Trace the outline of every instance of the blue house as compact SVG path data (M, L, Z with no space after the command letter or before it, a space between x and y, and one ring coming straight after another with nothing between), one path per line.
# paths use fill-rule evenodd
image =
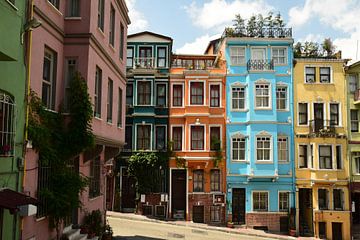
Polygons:
M233 33L229 34L225 31L216 50L226 61L227 72L226 83L226 107L227 121L226 125L227 203L227 212L228 220L238 224L245 224L250 227L263 228L272 231L287 231L289 222L292 218L291 209L295 206L294 183L294 147L293 124L293 83L292 79L293 65L292 37L291 29L279 28L274 29L264 28L260 37L237 36Z
M169 70L171 63L172 39L169 37L146 31L127 36L127 60L126 65L127 69L126 110L126 122L125 145L120 157L120 194L121 210L133 212L135 207L135 180L127 174L127 161L131 155L139 151L152 152L166 152L167 148L168 119L169 115L168 103L169 75ZM161 169L158 173L154 173L154 177L158 177L160 180L158 185L153 187L152 192L164 195L167 191L167 169ZM164 209L157 210L156 206L150 203L145 210L147 215L153 215L157 212L165 212Z

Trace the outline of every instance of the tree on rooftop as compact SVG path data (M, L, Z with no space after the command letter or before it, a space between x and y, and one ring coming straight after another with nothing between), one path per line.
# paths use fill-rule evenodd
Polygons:
M247 34L249 37L253 37L256 36L257 31L255 30L257 30L257 26L256 17L255 15L252 15L248 21L247 24L246 28Z
M281 28L285 27L285 25L284 20L283 20L281 15L280 12L278 12L275 17L273 21L274 23L274 27Z
M334 55L335 51L335 47L331 39L329 38L325 38L322 44L321 45L323 51L323 55L327 57L330 57Z
M235 34L237 34L241 36L242 36L246 35L245 20L242 18L240 14L236 14L235 17L234 21L233 19L234 24L233 25L235 29Z
M256 31L258 36L261 37L262 37L262 30L264 26L264 19L262 15L263 14L258 14L256 18Z

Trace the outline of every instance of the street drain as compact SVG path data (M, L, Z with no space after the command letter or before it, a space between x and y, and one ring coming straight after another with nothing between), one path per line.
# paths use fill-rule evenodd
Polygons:
M192 228L192 233L200 234L207 235L208 233L204 231L193 229Z
M168 237L177 238L185 238L185 235L181 234L173 233L168 233Z

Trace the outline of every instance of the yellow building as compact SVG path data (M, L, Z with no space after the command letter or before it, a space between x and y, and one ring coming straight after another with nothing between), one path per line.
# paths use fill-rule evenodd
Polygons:
M296 189L297 233L303 236L312 236L329 239L351 239L350 234L349 174L349 163L347 157L347 108L346 85L344 67L346 60L340 59L320 59L301 58L295 59L294 76L294 113L295 147Z

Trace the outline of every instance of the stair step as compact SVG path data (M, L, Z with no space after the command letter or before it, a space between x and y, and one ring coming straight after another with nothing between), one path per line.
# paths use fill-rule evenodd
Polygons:
M69 230L68 230L64 232L63 233L64 236L65 234L68 239L69 240L78 240L77 238L80 234L80 229L71 229Z

